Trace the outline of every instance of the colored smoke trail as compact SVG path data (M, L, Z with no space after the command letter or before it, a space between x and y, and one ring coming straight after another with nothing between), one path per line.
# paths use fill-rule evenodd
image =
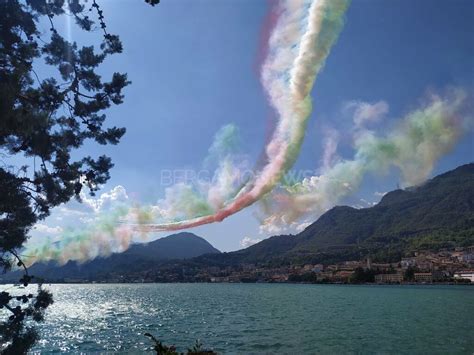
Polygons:
M350 0L286 0L277 3L277 7L271 9L273 18L269 26L273 28L265 51L267 55L262 67L261 80L270 103L278 118L273 134L265 148L266 162L253 178L242 185L236 187L240 171L226 147L233 142L234 126L226 126L216 136L210 155L224 151L219 158L216 183L206 188L206 194L199 194L189 185L179 184L167 189L165 198L158 205L145 208L124 206L109 213L102 213L86 227L79 230L72 229L67 231L55 242L49 240L38 246L28 246L24 252L27 256L26 263L30 265L39 260L56 260L62 263L72 260L84 261L126 250L137 233L145 235L149 232L170 231L189 228L219 221L255 203L275 187L297 158L304 137L307 121L311 112L311 101L310 94L313 84L342 28L344 15ZM157 218L165 223L152 224Z
M348 0L324 0L308 2L309 1L282 1L278 10L279 18L269 40L268 55L262 67L261 80L271 105L277 113L279 119L272 137L265 149L268 161L257 174L256 177L243 186L234 198L221 208L210 214L175 222L167 223L139 225L140 230L151 231L168 231L184 229L221 221L231 215L255 203L276 186L283 176L294 163L299 153L303 140L308 119L311 112L311 102L310 93L317 75L323 66L332 46L335 42L343 26L343 16L349 4Z
M138 238L145 240L150 232L179 230L220 221L260 200L262 209L261 227L264 232L278 233L287 228L300 228L303 217L312 221L346 197L356 192L366 175L385 172L394 167L398 169L405 185L419 184L428 177L438 159L449 152L462 135L473 126L472 117L465 109L469 99L463 90L453 89L445 95L433 95L422 105L397 121L397 125L384 135L368 129L366 125L377 123L389 110L385 101L374 104L351 102L346 107L354 109L353 146L355 153L353 159L343 159L337 156L338 144L342 134L336 130L327 130L321 174L309 177L290 185L284 185L282 178L295 162L300 150L311 108L310 90L343 24L343 16L349 1L299 1L281 2L274 9L268 28L272 28L265 51L267 57L262 64L261 81L277 119L272 135L265 146L265 153L256 174L249 178L242 178L249 164L235 152L238 142L238 128L232 124L224 126L216 135L204 165L217 163L216 179L209 183L200 183L196 186L185 183L178 183L166 189L164 198L155 205L147 206L135 205L127 197L123 203L119 197L126 195L125 188L118 186L95 201L83 196L84 203L91 205L95 212L94 217L85 222L78 228L68 228L55 239L43 240L41 245L28 244L23 253L27 266L39 261L57 260L62 264L70 260L81 262L124 251Z
M277 123L272 136L265 148L265 163L254 176L242 185L236 187L240 171L235 165L231 154L225 154L220 158L216 183L206 187L204 193L197 193L193 187L185 184L178 184L166 190L166 196L158 205L145 208L125 206L110 213L103 213L88 225L80 230L70 229L55 242L48 241L39 246L28 245L24 253L27 257L25 262L30 265L37 261L56 260L64 263L70 260L84 261L126 250L137 233L145 235L149 232L170 231L189 228L220 221L255 203L276 186L282 177L294 163L300 150L311 109L310 93L317 75L322 68L328 55L342 28L344 15L350 0L285 0L277 3L276 8L272 8L273 17L268 28L273 27L265 50L266 58L262 65L261 81L269 101L277 116ZM223 147L232 140L229 136L236 132L231 127L224 127L223 131L218 133L210 153ZM164 223L151 223L158 219Z
M301 223L301 218L308 218L311 222L328 209L334 206L345 197L355 193L366 175L372 173L383 173L393 166L400 170L404 185L415 185L425 181L431 172L437 160L448 153L462 136L474 128L472 109L468 104L472 101L463 89L452 89L444 95L431 95L426 102L397 121L397 125L384 136L364 127L361 120L379 119L389 109L378 110L379 104L371 105L362 102L355 111L353 136L355 153L353 159L332 159L323 154L324 165L321 175L309 177L290 185L281 184L261 199L261 230L270 233L281 233L287 229L304 227L308 223ZM159 205L145 207L133 206L123 187L119 186L95 199L83 195L83 205L88 205L94 210L93 221L79 228L68 228L55 241L45 240L40 246L29 245L24 253L27 266L37 261L57 260L62 264L70 260L85 261L119 252L125 251L137 236L145 241L149 231L148 225L159 215L168 219L206 212L225 204L226 197L232 199L241 171L231 156L237 141L235 125L226 125L218 132L209 151L209 160L219 160L218 180L209 186L207 200L197 193L189 185L179 184L167 190L166 197ZM328 131L329 139L323 141L330 156L336 154L338 131ZM133 229L129 224L123 223L124 220L134 221ZM361 116L359 108L365 108L365 113Z
M383 173L394 167L400 170L403 186L411 186L419 184L426 180L440 158L450 152L461 136L472 128L474 118L468 111L469 96L462 89L453 89L443 96L432 94L423 105L396 122L399 124L384 137L361 126L360 118L355 111L354 122L356 129L354 133L354 145L355 153L353 159L341 159L331 166L326 166L321 175L308 177L298 183L273 190L262 202L262 213L261 230L266 232L281 233L289 227L297 227L304 216L312 222L323 213L334 206L343 198L357 191L365 175L372 173ZM333 141L329 140L325 145L328 151L334 150ZM377 109L377 104L371 107ZM374 110L371 115L375 117Z

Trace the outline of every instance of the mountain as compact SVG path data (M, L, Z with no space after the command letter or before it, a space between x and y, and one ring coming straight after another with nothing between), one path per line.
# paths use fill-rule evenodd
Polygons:
M422 185L401 190L397 190L387 193L377 205L369 208L357 209L346 206L337 206L322 215L319 219L297 235L285 235L275 236L242 250L213 257L204 256L196 259L208 263L222 265L228 264L253 263L332 262L359 258L364 255L370 255L380 260L398 260L403 255L419 249L433 249L474 244L474 163L459 167L429 180Z
M403 256L420 249L437 250L446 247L474 245L474 162L435 177L421 185L387 193L378 204L370 208L358 209L346 206L337 206L322 215L319 219L297 235L282 235L271 237L245 249L222 254L203 239L190 233L180 233L145 244L135 244L123 253L101 258L82 264L72 262L59 266L53 263L33 265L30 269L31 274L53 280L71 278L111 280L109 276L126 275L128 280L134 280L145 273L154 273L158 270L169 270L175 274L198 272L203 268L211 266L225 267L245 264L274 265L312 263L330 263L348 260L357 260L368 255L375 261L398 261Z
M109 274L113 272L117 274L142 271L160 264L168 260L179 260L192 258L205 254L216 254L220 252L204 239L192 233L183 232L165 237L146 244L132 244L129 249L122 253L113 254L108 257L99 257L91 261L80 264L74 261L70 261L64 265L59 265L55 262L41 263L36 263L29 268L29 274L40 277L49 280L59 280L68 278L81 279L95 279L99 276ZM13 272L3 276L3 280L18 280L19 272Z
M376 245L387 246L391 243L408 243L423 248L423 240L427 242L427 247L444 247L451 243L473 242L472 238L474 234L474 164L468 164L438 176L419 186L401 190L396 190L386 194L375 207L363 209L355 209L348 207L337 207L325 214L317 221L304 230L299 236L298 250L316 249L338 245L353 245L359 243L366 245Z
M154 241L146 244L134 244L126 251L120 254L115 255L128 258L135 257L154 260L160 259L186 259L198 256L204 254L211 254L220 253L220 251L215 248L208 242L204 239L192 233L186 232L181 232Z

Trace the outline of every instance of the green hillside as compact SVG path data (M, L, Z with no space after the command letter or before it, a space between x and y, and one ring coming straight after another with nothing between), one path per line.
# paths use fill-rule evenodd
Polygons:
M146 245L134 245L122 254L114 254L106 258L99 258L83 264L72 262L62 266L51 263L34 265L30 270L36 275L51 279L75 278L98 279L109 274L124 275L165 268L170 270L197 269L210 266L227 267L249 263L268 266L310 263L331 263L348 260L357 260L370 255L374 261L399 261L401 257L420 249L433 250L463 246L474 245L474 164L468 164L436 177L419 186L390 192L377 205L370 208L360 209L344 206L334 207L297 235L283 235L271 237L243 250L222 254L203 239L190 233L181 233L157 240Z
M243 250L227 254L227 258L235 259L236 257L244 262L264 262L277 263L315 261L333 261L359 257L368 253L381 260L396 259L414 250L425 249L435 250L446 247L474 245L474 164L471 163L436 177L419 186L406 189L393 191L385 195L378 205L370 208L358 209L345 206L334 207L299 234L295 236L281 236L270 238Z

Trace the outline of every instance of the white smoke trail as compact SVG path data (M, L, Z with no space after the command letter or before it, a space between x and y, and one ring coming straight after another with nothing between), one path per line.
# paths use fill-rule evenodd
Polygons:
M398 125L385 136L379 136L374 132L360 127L359 122L355 122L357 130L355 134L355 152L353 160L340 160L332 166L325 169L321 175L313 176L295 184L277 189L267 196L261 206L263 215L261 230L267 232L280 232L299 223L300 219L307 217L314 221L320 215L337 204L341 199L357 191L367 173L384 173L391 167L397 167L400 171L404 186L419 184L427 179L439 158L450 152L461 136L472 128L473 116L465 110L468 99L467 93L460 89L453 89L444 96L432 95L424 105L397 121Z
M32 256L28 262L52 259L64 261L71 260L86 260L95 256L110 253L111 249L107 244L119 244L122 249L128 247L133 232L143 233L160 231L184 229L220 221L255 203L275 187L283 176L294 163L300 150L311 109L310 93L317 75L322 68L328 55L342 28L344 15L350 0L284 0L279 3L279 18L269 40L268 56L262 67L261 80L270 103L278 115L278 122L272 137L265 149L267 162L252 179L237 190L229 191L234 185L233 176L236 172L226 162L221 167L221 178L216 186L206 190L208 194L202 194L186 184L181 184L167 190L166 198L157 205L146 208L131 208L125 216L122 210L97 226L92 225L76 236L72 235L56 246L49 244L27 250ZM126 223L117 223L117 217Z
M220 221L229 216L253 204L274 188L295 161L300 150L311 108L310 93L317 75L323 66L326 59L343 26L343 16L349 4L347 0L333 0L307 1L299 0L297 1L285 1L280 4L280 17L270 38L269 54L262 67L262 82L271 104L278 114L279 120L272 138L265 148L268 162L258 173L255 179L244 185L236 196L223 207L208 215L197 217L190 215L188 219L176 222L143 225L139 227L149 231L177 230Z

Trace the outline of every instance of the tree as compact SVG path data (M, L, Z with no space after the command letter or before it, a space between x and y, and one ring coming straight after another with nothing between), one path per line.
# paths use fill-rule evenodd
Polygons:
M71 153L81 147L88 139L100 144L117 144L125 132L125 128L105 127L105 109L123 102L123 90L129 83L126 74L114 73L109 80L105 80L97 73L97 69L109 55L123 52L118 36L107 33L103 12L95 0L87 4L77 0L0 0L0 223L0 267L6 271L15 263L26 271L21 281L26 287L32 279L21 259L21 247L26 240L30 229L36 222L48 216L52 208L66 202L74 197L79 200L81 191L86 187L92 195L109 179L109 172L113 165L108 156L73 158ZM5 353L25 353L34 343L37 338L34 328L25 326L25 320L29 317L36 321L42 321L44 311L52 301L52 295L40 287L36 294L22 294L5 291L0 293L0 308L8 308L10 316L0 324L0 349ZM54 25L56 16L70 16L83 31L100 30L103 36L100 47L78 45L63 38ZM40 60L55 69L56 75L42 79L34 69ZM41 26L46 22L50 24L46 34L41 32ZM28 162L24 165L12 164L13 158Z
M365 269L359 267L354 270L354 272L351 276L350 281L352 283L370 283L375 281L375 273L373 270Z
M416 269L410 266L405 270L404 275L404 280L407 281L412 281L414 280L414 276Z
M154 345L153 348L157 355L184 355L184 353L179 353L174 345L168 346L164 344L154 336L149 333L145 333L144 335L150 338ZM197 339L192 348L188 348L186 355L213 355L218 354L211 350L203 349L202 343Z

